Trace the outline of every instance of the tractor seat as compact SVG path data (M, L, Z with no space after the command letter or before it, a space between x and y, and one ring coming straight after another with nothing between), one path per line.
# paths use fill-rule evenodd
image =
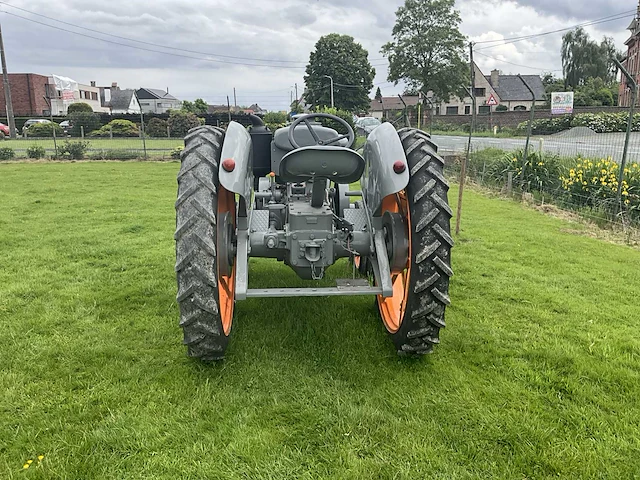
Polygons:
M325 178L337 183L348 184L360 180L365 167L365 160L359 153L347 148L336 146L321 146L315 145L300 148L289 152L282 159L279 170L279 176L282 181L289 183L300 183L316 178Z
M281 150L288 152L294 150L294 148L289 141L288 137L289 127L284 127L277 130L274 135L274 145ZM295 130L294 135L297 142L301 147L311 146L315 146L316 143L308 128L304 125L298 125ZM332 129L315 123L311 123L315 132L321 140L327 140L339 136L339 133ZM331 146L346 147L348 143L348 139L342 139Z

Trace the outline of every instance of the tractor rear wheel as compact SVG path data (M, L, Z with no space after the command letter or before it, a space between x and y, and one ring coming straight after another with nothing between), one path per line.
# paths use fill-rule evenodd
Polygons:
M400 246L388 247L389 252L404 252L402 259L390 258L392 270L393 296L387 298L377 297L378 306L384 324L390 334L399 354L410 355L420 355L431 353L434 345L439 343L439 330L445 326L445 307L451 303L448 292L450 278L453 273L450 264L450 251L454 243L450 233L450 220L452 215L447 196L449 185L443 175L444 162L437 152L437 148L428 135L418 130L405 128L398 132L406 154L410 171L409 185L402 192L384 198L382 207L385 236L388 246L402 241Z
M235 196L220 185L218 175L224 131L215 127L204 126L191 130L185 138L185 148L181 155L181 166L178 176L178 197L176 203L176 271L178 287L177 299L180 310L180 321L189 355L207 361L222 359L228 343L233 318L235 295L235 255L231 245L235 229Z

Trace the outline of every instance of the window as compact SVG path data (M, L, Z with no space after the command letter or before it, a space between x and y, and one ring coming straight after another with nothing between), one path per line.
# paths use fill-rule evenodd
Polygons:
M526 106L522 105L519 105L514 107L514 111L525 111L527 110Z
M91 92L91 100L97 101L98 100L98 96L97 92Z
M156 107L161 108L163 106L162 103L157 103Z
M480 106L478 111L479 115L486 115L490 114L491 110L491 107L489 106Z
M437 106L435 110L435 115L438 116L440 115L440 106Z
M486 96L486 89L484 88L474 88L474 93L476 97L482 97Z
M465 115L470 115L471 113L471 106L467 105L465 107Z
M458 115L459 113L459 107L457 106L447 106L446 109L446 115Z

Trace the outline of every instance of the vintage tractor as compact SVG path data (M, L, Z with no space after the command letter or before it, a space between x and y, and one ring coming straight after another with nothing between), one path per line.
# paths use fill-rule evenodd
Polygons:
M375 295L380 316L399 354L414 355L428 354L439 341L439 330L444 327L445 308L450 302L448 291L451 270L450 253L453 243L449 226L452 213L447 200L448 184L443 174L443 162L429 136L416 129L397 130L387 122L370 133L361 154L352 148L357 139L350 125L338 116L313 113L296 119L291 125L271 133L258 117L253 117L250 130L232 121L226 130L209 126L194 128L186 137L178 179L176 247L176 265L180 321L189 355L207 361L223 359L232 327L236 300L251 298L356 295ZM313 283L309 288L249 289L248 257L268 257L284 262L304 279ZM335 287L320 287L312 282L323 278L326 269L342 258L350 258L361 276L338 280ZM360 190L349 185L360 181Z

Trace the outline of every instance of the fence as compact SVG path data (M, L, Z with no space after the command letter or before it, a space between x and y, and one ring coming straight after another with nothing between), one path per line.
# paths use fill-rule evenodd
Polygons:
M527 136L528 122L522 123L516 131L501 132L499 128L470 133L435 131L431 137L439 147L439 151L447 160L447 171L450 176L460 178L463 164L466 168L465 175L468 181L518 198L539 206L553 204L554 208L577 215L599 225L622 231L631 243L640 241L640 138L640 115L636 114L632 119L632 132L627 137L626 130L631 108L625 112L605 112L598 114L581 114L534 120L531 135ZM470 132L472 120L469 116L462 130ZM626 154L626 163L623 171L621 163Z

